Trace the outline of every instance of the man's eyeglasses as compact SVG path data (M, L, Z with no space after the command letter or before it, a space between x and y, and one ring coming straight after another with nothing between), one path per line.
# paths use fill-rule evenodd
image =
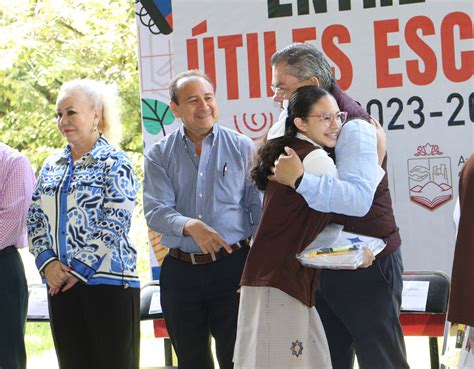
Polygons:
M329 113L317 114L313 115L309 115L305 118L315 117L319 118L320 122L324 123L329 125L331 123L335 120L337 120L341 125L345 123L346 122L348 113L344 111L342 111L335 114Z
M288 90L283 88L277 87L276 87L272 85L271 88L274 94L278 96L286 96L287 94Z

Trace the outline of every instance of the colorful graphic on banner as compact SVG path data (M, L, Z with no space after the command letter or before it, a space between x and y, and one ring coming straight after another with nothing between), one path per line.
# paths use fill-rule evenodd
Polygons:
M388 173L395 213L402 237L403 256L406 269L442 270L450 274L454 241L454 229L451 224L454 201L449 201L457 196L457 173L462 165L457 158L470 155L474 146L474 97L473 86L474 64L474 34L472 17L474 6L472 1L425 0L399 1L287 1L261 0L248 1L228 0L172 0L172 34L154 34L137 16L141 77L142 98L168 102L167 83L177 73L192 68L199 68L205 71L216 84L216 96L220 110L220 124L241 132L256 140L260 140L279 115L279 108L272 100L272 73L269 61L274 51L292 42L308 42L324 52L333 68L338 84L383 124L388 140ZM439 158L413 155L413 147L432 141L443 147L443 158L455 158L441 163ZM165 133L152 134L144 128L144 141L147 146ZM416 170L429 170L431 180L416 182ZM440 180L443 175L433 171L443 165L448 172L446 182ZM176 120L165 128L167 134L180 125ZM429 245L431 251L426 258L425 245Z
M168 252L168 248L161 244L161 234L156 232L149 228L148 231L148 237L150 248L150 257L153 262L152 269L152 275L153 279L159 279L159 269L164 259Z
M162 34L166 35L171 33L173 24L172 19L171 0L162 1L160 0L142 0L140 1L136 0L135 3L140 3L141 5L138 12L136 13L142 25L148 28L153 35Z
M165 126L170 125L174 122L175 118L172 112L167 104L162 102L158 100L150 99L142 99L142 116L143 126L147 132L154 135L158 134L162 131L163 136L166 136Z
M251 114L244 113L240 116L234 115L233 119L234 121L234 129L240 133L244 134L256 141L259 141L263 139L271 126L274 124L274 117L273 112L264 113L262 112L258 114L255 113Z
M173 18L171 0L144 0L135 2L135 7L137 19L137 31L139 46L140 86L141 91L143 136L145 148L178 127L178 123L168 106L168 82L172 76L172 60L171 35L173 28ZM148 234L150 249L150 255L152 274L153 279L159 279L160 266L168 249L160 243L161 236L149 228Z

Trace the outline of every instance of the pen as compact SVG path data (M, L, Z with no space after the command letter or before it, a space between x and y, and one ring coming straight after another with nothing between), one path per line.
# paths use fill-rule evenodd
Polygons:
M308 256L312 258L320 257L323 258L338 256L349 255L355 255L350 251L340 251L336 252L320 253L315 251L311 251Z
M317 254L324 254L337 252L346 251L350 251L357 250L360 248L356 245L347 245L349 246L334 247L322 248L317 250Z
M225 174L227 171L227 163L226 161L223 167L222 174L224 177L225 175Z

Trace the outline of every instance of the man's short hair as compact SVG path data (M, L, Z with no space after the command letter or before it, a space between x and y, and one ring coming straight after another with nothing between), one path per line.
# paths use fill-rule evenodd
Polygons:
M276 66L281 63L284 63L284 68L285 72L295 77L302 82L314 76L319 79L320 87L331 92L336 82L330 66L323 53L310 44L297 43L293 43L274 53L271 59L271 65Z
M209 77L204 73L199 70L195 69L187 71L180 73L170 80L168 86L169 92L169 96L171 101L178 105L178 98L177 94L178 86L177 88L178 83L181 79L193 77L198 77L203 79L209 82L215 92L215 87L213 83Z

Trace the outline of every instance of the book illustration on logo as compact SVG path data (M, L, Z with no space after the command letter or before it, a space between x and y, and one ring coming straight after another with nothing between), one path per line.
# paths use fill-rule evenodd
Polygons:
M423 146L419 146L415 155L419 158L408 160L408 176L409 182L410 200L419 205L429 210L433 210L453 199L453 193L451 177L451 161L449 157L438 157L443 154L436 145L430 145L429 143Z
M155 35L161 34L168 35L173 31L173 26L172 11L171 0L135 0L136 4L141 3L141 8L136 13L139 18L141 23L150 30L151 33Z

